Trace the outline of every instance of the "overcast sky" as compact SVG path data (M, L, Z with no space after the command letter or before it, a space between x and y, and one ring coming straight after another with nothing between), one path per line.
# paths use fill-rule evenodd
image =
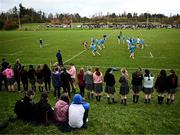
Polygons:
M169 16L172 12L172 15L177 13L180 14L180 0L0 0L0 11L6 11L11 8L15 6L19 7L18 6L20 2L22 5L29 8L32 7L36 10L41 10L45 12L46 13L51 13L55 14L56 12L61 13L78 13L82 16L86 16L89 17L95 14L96 13L100 13L101 11L103 15L107 14L107 12L112 13L122 14L124 11L128 13L128 12L132 13L135 12L139 14L140 13L148 12L151 13L162 13Z

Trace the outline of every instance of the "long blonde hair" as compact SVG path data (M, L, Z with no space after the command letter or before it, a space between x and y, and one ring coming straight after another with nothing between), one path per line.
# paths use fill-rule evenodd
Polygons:
M121 73L123 77L124 75L127 81L129 77L128 72L126 68L121 68Z

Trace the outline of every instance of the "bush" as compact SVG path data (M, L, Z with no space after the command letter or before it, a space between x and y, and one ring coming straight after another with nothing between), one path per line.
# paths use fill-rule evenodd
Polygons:
M16 22L10 21L6 21L4 25L4 29L7 30L13 30L18 28L18 26Z
M4 23L1 19L0 21L0 30L3 29L4 25Z

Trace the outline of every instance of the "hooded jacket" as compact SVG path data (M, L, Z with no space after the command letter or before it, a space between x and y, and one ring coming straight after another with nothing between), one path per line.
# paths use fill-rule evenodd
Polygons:
M75 94L74 99L73 97L73 101L69 108L69 125L74 128L81 128L83 125L83 121L84 113L86 109L89 109L90 104L88 103L84 103L81 95L79 94Z
M58 122L64 122L68 121L68 111L69 107L68 103L64 102L66 101L60 100L55 104L54 113L55 111L55 117Z

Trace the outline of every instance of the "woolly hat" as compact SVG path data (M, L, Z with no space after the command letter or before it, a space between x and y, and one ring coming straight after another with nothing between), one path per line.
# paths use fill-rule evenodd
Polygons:
M82 100L82 96L79 94L75 94L73 98L73 103L76 104L81 104L83 99Z

